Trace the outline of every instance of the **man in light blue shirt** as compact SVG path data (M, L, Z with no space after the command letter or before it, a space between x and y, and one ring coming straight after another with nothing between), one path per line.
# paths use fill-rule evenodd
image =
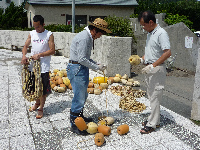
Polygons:
M88 96L87 89L89 82L89 69L98 70L104 71L106 68L105 64L98 64L90 58L93 45L93 40L102 37L100 36L107 33L111 33L111 31L107 29L107 22L100 18L96 18L93 23L89 22L89 26L85 28L82 32L78 33L74 38L71 44L70 51L70 58L69 63L67 67L67 74L73 89L74 96L72 100L71 110L70 111L70 115L71 131L79 135L84 135L88 134L86 130L81 131L78 129L74 122L75 119L79 116L83 118L85 122L91 122L93 118L87 118L83 116L83 110L85 102Z
M156 23L156 19L154 14L150 11L144 11L139 15L138 20L143 27L143 29L147 31L148 32L147 37L146 43L145 52L144 56L141 58L141 62L145 64L147 66L142 69L142 73L146 74L145 75L145 79L147 86L147 95L150 101L151 113L147 121L146 121L141 124L145 127L140 130L141 135L142 134L146 134L150 133L155 130L155 128L159 126L160 124L160 99L162 99L164 86L165 85L166 71L166 67L164 63L165 60L171 56L170 44L168 35L166 31L157 24Z

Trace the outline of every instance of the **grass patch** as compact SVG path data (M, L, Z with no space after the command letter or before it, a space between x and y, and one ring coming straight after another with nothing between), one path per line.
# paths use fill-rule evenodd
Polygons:
M192 122L199 126L200 126L200 121L198 121L190 119Z

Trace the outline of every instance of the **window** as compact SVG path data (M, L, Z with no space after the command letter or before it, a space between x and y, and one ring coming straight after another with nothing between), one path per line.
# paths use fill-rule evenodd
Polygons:
M75 18L75 24L77 24L79 26L86 25L87 23L87 15L76 15ZM66 25L71 25L72 23L72 15L66 15Z

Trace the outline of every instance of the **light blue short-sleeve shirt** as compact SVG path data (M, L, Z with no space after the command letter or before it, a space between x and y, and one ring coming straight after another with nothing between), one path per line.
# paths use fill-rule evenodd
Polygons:
M152 32L147 34L146 46L145 49L145 64L150 63L152 64L153 63L159 59L162 55L166 49L170 49L170 43L168 33L162 28L158 25L157 26Z

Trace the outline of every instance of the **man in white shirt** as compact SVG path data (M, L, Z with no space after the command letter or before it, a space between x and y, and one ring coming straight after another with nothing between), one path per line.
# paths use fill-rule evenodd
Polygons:
M43 109L47 95L51 93L51 89L49 79L50 63L51 57L55 52L55 50L54 37L52 32L45 29L44 26L44 18L40 15L35 15L33 19L33 25L35 29L36 30L31 31L28 37L22 50L22 54L23 54L21 63L23 64L27 64L28 62L27 63L28 58L26 57L27 51L27 49L31 43L32 45L31 53L32 55L32 59L36 60L40 59L41 75L43 87L43 95L38 99L36 101L35 105L34 105L28 110L31 111L35 111L39 106L38 113L36 116L37 120L43 117ZM34 80L34 74L32 73L33 65L34 64L30 63L29 68L30 74L31 72L31 76L30 80Z
M138 20L143 28L145 30L148 32L147 37L146 43L145 52L144 56L141 58L141 62L145 64L147 66L142 69L142 73L146 74L145 75L145 79L147 86L147 95L150 101L151 113L147 121L146 121L141 124L145 127L140 130L141 135L142 134L146 134L150 133L155 130L155 128L159 126L160 124L160 99L162 99L164 86L165 85L166 71L166 67L164 63L165 60L171 56L170 44L168 35L166 31L157 24L156 23L156 19L154 14L150 11L145 11L140 13Z

